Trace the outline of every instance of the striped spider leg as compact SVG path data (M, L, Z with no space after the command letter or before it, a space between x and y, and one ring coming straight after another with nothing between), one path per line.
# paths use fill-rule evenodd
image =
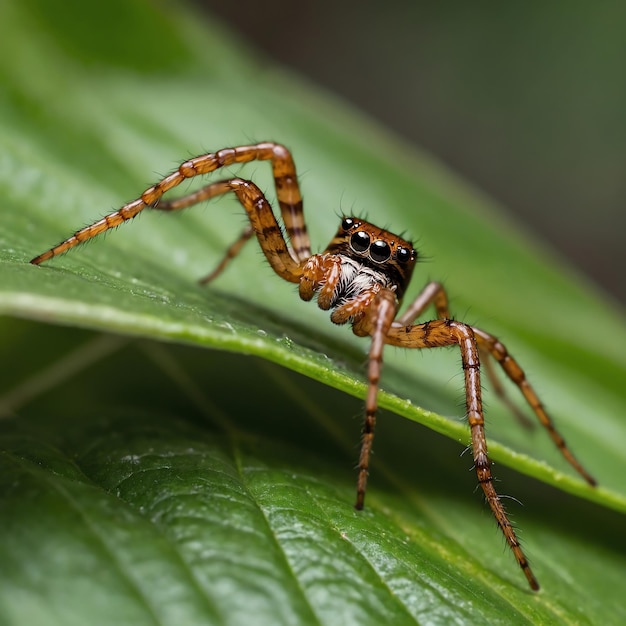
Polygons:
M416 349L456 346L460 349L463 367L467 418L469 422L474 463L479 483L495 518L533 590L540 588L495 489L487 449L481 393L481 358L498 394L508 401L490 363L491 358L498 363L508 378L519 388L541 425L545 427L564 457L591 486L597 484L571 453L520 367L497 338L475 327L454 320L450 314L446 292L439 283L429 283L400 316L398 311L417 261L417 252L409 241L355 217L343 217L337 234L322 254L311 254L295 166L290 152L279 143L265 142L257 144L224 149L187 160L174 172L143 192L139 198L75 233L63 242L32 259L31 263L38 265L136 216L145 208L164 211L177 211L231 191L235 194L246 211L250 222L232 245L214 271L200 281L209 282L221 273L249 239L255 236L272 269L283 279L298 284L300 297L307 302L316 297L320 309L331 311L330 320L337 324L350 323L356 336L371 336L367 375L368 380L362 441L358 470L356 509L363 509L378 405L377 400L384 344ZM163 201L162 196L185 180L210 173L225 166L263 160L270 160L284 230L284 234L268 201L258 186L251 181L235 177L211 183L181 198ZM436 310L436 319L420 323L413 323L431 304Z

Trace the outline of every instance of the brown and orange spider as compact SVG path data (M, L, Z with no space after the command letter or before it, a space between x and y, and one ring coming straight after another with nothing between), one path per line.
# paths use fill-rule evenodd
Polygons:
M363 509L376 417L378 388L384 344L417 349L433 348L459 345L464 373L467 418L470 428L474 463L480 485L498 524L533 590L540 588L494 487L485 434L480 375L480 356L484 358L487 372L499 394L504 395L490 367L489 358L495 359L520 391L565 458L591 486L597 484L569 450L521 368L498 339L485 331L453 319L450 314L446 292L440 283L430 282L400 316L398 310L417 261L417 252L409 241L355 217L343 217L338 232L322 254L311 254L295 166L290 152L281 144L267 142L225 149L187 160L174 172L143 192L139 198L79 231L63 242L31 260L37 265L136 216L145 208L174 212L233 190L247 213L250 223L228 250L214 272L202 279L203 283L214 279L239 252L246 241L255 235L272 269L283 279L298 284L300 297L307 302L317 296L318 307L331 311L331 321L337 324L351 323L353 332L359 336L371 336L364 426L358 469L356 509ZM236 177L211 183L183 197L161 202L162 195L186 180L228 166L257 160L271 160L278 202L286 234L286 239L264 194L254 182ZM418 324L413 323L432 303L438 318Z

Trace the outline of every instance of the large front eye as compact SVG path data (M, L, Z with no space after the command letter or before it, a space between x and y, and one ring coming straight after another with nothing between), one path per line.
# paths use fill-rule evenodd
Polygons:
M370 256L373 261L382 263L386 261L390 258L391 254L391 250L389 244L382 240L378 240L373 242L370 249Z
M362 231L358 231L353 234L350 239L350 244L353 249L357 252L365 252L369 248L370 244L370 236L366 232Z

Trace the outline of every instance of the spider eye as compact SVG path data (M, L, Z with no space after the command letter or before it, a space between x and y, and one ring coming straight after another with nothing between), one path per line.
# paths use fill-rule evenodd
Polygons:
M341 225L343 230L346 231L350 230L354 225L354 221L352 218L346 217L342 219L342 223Z
M390 258L391 254L391 250L389 244L382 240L378 240L373 242L370 249L370 255L372 260L376 262L382 262L386 261Z
M396 259L401 263L405 263L410 260L412 256L412 252L409 248L399 247L396 253Z
M369 248L370 244L370 236L366 232L362 231L357 231L351 236L350 240L350 244L353 250L357 252L365 252Z

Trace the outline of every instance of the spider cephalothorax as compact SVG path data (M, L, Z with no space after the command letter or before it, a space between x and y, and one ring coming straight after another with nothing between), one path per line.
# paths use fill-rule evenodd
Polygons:
M344 217L337 233L323 254L311 256L305 263L300 281L300 294L303 299L310 300L314 293L318 293L318 303L321 309L334 309L330 319L337 324L359 321L363 316L374 298L383 288L393 294L397 306L400 302L411 277L418 256L410 242L357 218Z
M356 509L363 508L377 408L377 397L384 344L416 349L459 346L464 376L467 419L469 423L474 463L480 486L501 529L532 589L540 588L494 487L485 434L480 371L482 359L496 392L505 397L490 365L490 359L495 360L510 380L519 388L538 419L566 459L591 486L596 483L569 450L521 368L498 339L484 330L451 319L445 289L437 282L428 283L399 317L397 311L417 261L417 254L410 242L355 217L344 217L338 232L322 254L311 255L309 238L305 222L295 166L290 152L281 144L267 142L224 149L185 161L177 170L143 192L140 197L91 225L80 230L63 242L34 258L31 263L37 265L134 217L145 208L167 211L180 210L232 190L246 210L250 223L228 250L216 269L200 282L208 282L217 276L254 234L272 269L283 279L298 284L301 298L310 301L315 295L321 309L332 309L331 320L338 324L351 323L354 334L371 337L364 427L358 470ZM267 159L272 165L277 198L285 229L285 237L264 194L254 182L235 177L211 183L181 198L162 202L162 195L189 178L206 174L225 166ZM437 318L421 323L414 322L432 304Z

